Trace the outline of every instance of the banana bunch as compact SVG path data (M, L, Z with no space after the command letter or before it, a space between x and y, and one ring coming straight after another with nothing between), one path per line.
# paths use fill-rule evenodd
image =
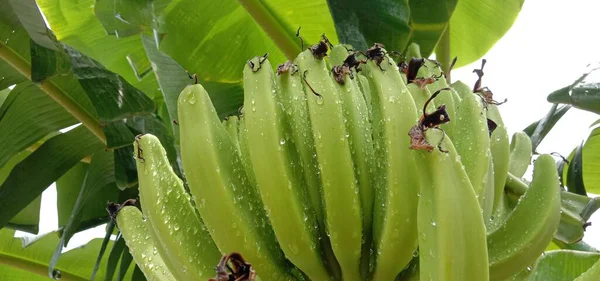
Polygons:
M520 180L531 161L531 144L526 135L517 132L511 143L491 91L482 85L483 67L474 71L480 77L473 88L458 81L449 86L439 65L434 61L418 57L418 48L411 48L412 58L396 63L380 43L362 53L344 46L332 46L324 36L320 42L275 69L266 55L252 58L244 66L244 105L239 115L220 120L206 90L197 83L182 90L178 103L182 161L187 185L172 170L159 140L151 135L138 136L134 144L139 179L140 207L124 206L114 216L135 260L149 280L344 280L506 280L535 262L551 241L561 218L561 196L554 159L548 155L539 156L534 163L533 181L529 184ZM505 192L505 185L519 185L523 192L519 197Z

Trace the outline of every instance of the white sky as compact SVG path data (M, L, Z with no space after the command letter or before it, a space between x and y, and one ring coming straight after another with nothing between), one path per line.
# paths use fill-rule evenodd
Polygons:
M508 102L500 107L504 121L511 135L544 116L551 105L546 102L546 96L552 91L570 84L583 73L589 63L600 63L600 38L597 30L600 25L600 18L597 14L600 9L600 0L573 0L569 1L547 0L527 0L517 20L512 28L484 57L488 61L485 69L484 84L492 89L498 101L508 97ZM571 109L539 146L538 151L543 153L556 152L566 155L589 134L588 126L600 117L594 114ZM57 228L56 201L56 190L54 185L43 193L40 233L51 231ZM588 227L584 241L600 249L600 211L592 217L592 226ZM104 236L104 228L102 226L75 235L69 244L70 248L86 243L89 239ZM473 64L453 71L453 79L463 80L471 86L477 78L471 71L480 66L480 61Z

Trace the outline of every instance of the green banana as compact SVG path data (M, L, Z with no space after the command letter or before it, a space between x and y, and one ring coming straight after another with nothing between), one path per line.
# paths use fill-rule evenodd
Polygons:
M509 172L515 176L519 178L523 176L527 170L531 162L532 152L532 145L531 140L528 135L524 132L520 131L515 133L512 137L512 140L510 144L510 157Z
M489 226L492 225L493 220L492 217L494 212L493 205L494 207L496 189L495 188L495 178L493 161L492 157L488 157L488 171L485 177L485 183L484 188L481 194L482 199L481 204L482 213L487 230L489 230Z
M457 152L449 137L444 137L442 145L449 153L444 153L437 150L430 152L420 150L416 161L421 183L421 195L418 206L418 219L420 262L420 272L421 280L488 280L487 258L488 254L486 246L486 231L478 200ZM439 130L426 130L425 135L429 143L437 143L442 136Z
M371 88L369 84L368 80L364 75L360 74L356 74L359 87L360 87L360 91L363 93L368 110L368 113L369 121L372 125L372 99Z
M592 281L599 280L600 278L600 259L586 271L576 278L575 277L574 281Z
M246 130L245 124L245 120L242 115L238 121L238 135L237 137L239 150L240 160L244 168L247 178L248 184L256 189L257 187L255 174L254 169L251 162L249 152L249 148Z
M531 185L520 199L512 212L502 225L488 235L487 239L490 271L490 280L502 280L520 272L535 261L551 241L554 233L557 229L560 219L560 194L558 184L558 177L554 160L550 155L542 155L535 161L533 179ZM513 177L511 180L518 180Z
M471 94L463 97L461 101L457 104L457 110L455 118L453 119L455 131L452 137L453 142L469 177L471 184L477 195L480 203L486 201L485 196L485 189L489 170L490 150L489 132L485 113L477 95ZM491 203L493 206L493 198Z
M147 220L148 227L158 250L170 270L178 280L191 280L196 278L207 279L215 275L212 268L221 255L210 236L191 201L190 197L184 188L183 183L177 176L170 165L164 149L161 145L159 139L152 135L147 134L137 137L134 143L134 151L138 151L140 155L136 159L138 174L140 202Z
M493 167L494 191L493 212L491 224L495 225L499 223L504 213L504 188L509 167L509 144L507 132L505 127L499 125L493 132L490 139L490 150L492 155Z
M460 80L455 82L450 85L455 91L457 95L461 100L472 95L473 95L472 88Z
M156 250L156 243L151 236L145 219L140 210L133 206L124 206L118 210L116 218L117 224L124 238L128 248L132 255L134 260L148 281L177 281L171 273L167 267L163 258Z
M358 182L354 174L351 150L347 136L348 132L345 127L340 94L337 90L326 66L325 61L314 56L310 50L305 50L296 59L300 74L303 75L306 96L312 128L312 132L316 145L316 152L322 183L323 198L325 205L326 228L330 239L332 248L341 268L343 280L361 280L360 266L362 241L362 214Z
M227 131L236 149L240 154L241 157L241 151L239 140L239 118L236 116L229 116L224 120L223 121L223 125Z
M417 108L394 63L390 64L386 62L381 63L382 70L370 59L364 67L365 75L372 86L373 137L377 162L375 166L376 172L376 188L373 223L374 257L375 261L372 280L392 280L409 262L417 245L416 216L419 187L414 161L414 151L408 149L410 141L406 134L414 122L418 121Z
M422 109L426 101L430 99L431 95L430 91L426 88L422 88L421 89L419 85L412 83L408 83L406 87L411 95L417 108ZM437 102L432 100L433 101L430 101L426 110L429 112L430 111L434 111L436 108L435 103Z
M347 65L336 64L333 68L333 72L335 83L337 89L344 107L344 120L348 134L346 136L349 140L354 166L355 175L358 181L360 190L363 224L363 253L368 253L372 242L372 219L375 191L373 185L373 177L375 160L372 136L372 130L368 115L368 109L363 95L360 90L352 71ZM343 54L348 54L344 46L335 46L331 52L331 63L339 63L334 59L336 54L342 54L336 57L343 57ZM363 254L363 267L365 272L369 263L369 255ZM346 69L351 73L340 72L336 73L335 70ZM343 81L343 83L336 82L338 80Z
M318 223L305 186L304 176L294 147L286 135L284 112L277 97L274 76L269 60L261 57L250 60L244 69L244 104L251 104L251 110L247 110L244 114L245 123L251 162L254 168L257 184L269 218L275 234L287 258L313 280L329 280L329 275L325 267L319 250L318 231ZM282 213L275 210L288 210Z
M286 120L290 135L295 148L301 162L301 166L304 173L305 182L309 197L319 225L318 229L321 246L327 267L336 280L340 280L341 276L339 265L331 248L329 237L326 234L326 229L324 213L324 204L322 201L322 190L320 174L318 168L314 139L312 134L307 102L307 98L302 87L302 82L296 65L289 61L279 67L278 68L276 80L280 90L276 93L281 101L284 110L286 114Z
M199 212L215 243L222 253L239 252L250 261L263 278L269 280L297 280L292 273L293 267L285 258L275 237L257 190L251 184L231 139L219 119L208 94L200 84L187 86L181 93L178 102L178 113L181 132L181 156L189 187Z

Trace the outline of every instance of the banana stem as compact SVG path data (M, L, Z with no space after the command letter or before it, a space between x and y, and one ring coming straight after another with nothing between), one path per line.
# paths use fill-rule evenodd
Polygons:
M285 55L288 60L293 60L296 56L296 55L302 51L299 44L300 42L293 33L288 32L282 24L282 21L276 18L276 17L262 1L252 0L238 0L239 2L259 25L269 36L276 44Z
M38 263L30 260L22 259L10 255L0 254L0 265L5 265L35 274L44 277L48 277L48 265ZM66 272L61 272L60 280L65 281L84 281L89 280Z
M51 81L47 80L43 80L35 84L56 102L83 124L87 128L105 144L106 144L106 137L100 125L96 119L78 105L67 95ZM10 49L7 45L0 41L0 58L6 62L29 80L31 81L31 65L26 60Z
M507 178L506 182L505 187L508 191L518 196L524 195L528 188L527 184L525 183L520 179L509 172Z

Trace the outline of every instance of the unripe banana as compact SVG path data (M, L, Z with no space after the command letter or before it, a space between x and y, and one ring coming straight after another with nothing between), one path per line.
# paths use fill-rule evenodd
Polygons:
M493 232L488 235L487 240L489 256L490 274L490 280L502 280L520 272L535 261L551 241L560 221L560 194L558 184L558 177L554 160L549 154L538 157L535 163L532 183L503 224Z
M491 156L488 159L489 166L488 171L485 177L485 183L484 188L481 194L482 197L481 204L482 213L486 227L489 231L489 226L492 224L493 208L495 200L495 181L493 160Z
M306 189L300 161L286 131L284 119L284 112L277 98L274 76L270 62L261 56L250 61L244 69L244 103L251 106L244 113L245 123L251 161L255 172L257 184L269 218L277 239L281 245L286 257L313 280L329 280L329 275L325 267L319 250L318 231L318 223Z
M171 273L165 264L164 260L156 249L156 244L149 231L145 219L139 209L133 206L123 206L118 212L117 217L117 224L124 238L129 250L132 255L134 260L148 281L177 281Z
M426 88L421 88L417 85L413 83L410 83L406 85L406 86L412 97L417 108L422 109L426 101L430 99L431 95L430 91ZM436 101L430 101L427 108L427 112L434 111L436 107L435 105Z
M321 178L325 208L326 225L332 248L341 268L343 280L361 280L360 266L362 239L362 215L358 182L355 176L353 167L351 150L347 136L348 132L345 127L340 94L337 90L326 66L324 60L315 58L311 52L307 50L300 54L296 60L300 74L304 76L305 84L304 90L307 100L313 135L316 145L316 151Z
M335 64L333 73L335 80L334 84L340 94L341 101L343 105L345 122L353 161L355 174L359 184L361 201L363 224L363 238L362 265L366 275L369 263L369 255L367 255L372 242L372 220L374 199L375 191L373 183L374 179L373 175L375 163L371 123L369 122L368 109L363 95L360 90L355 78L347 65ZM343 57L347 52L344 47L338 45L332 49L331 54L332 58L331 63L339 63L334 58L334 54L341 54L336 57ZM336 73L335 70L345 69L350 71L350 73L340 72ZM336 82L338 80L344 81L342 83Z
M600 258L595 264L586 271L576 278L575 277L574 281L595 281L600 279Z
M485 200L484 196L489 168L490 150L489 132L485 112L479 101L479 97L473 94L464 96L458 104L455 118L453 119L455 131L452 140L460 157L472 185L481 203ZM489 203L493 204L493 200Z
M238 144L239 150L240 160L244 168L247 178L248 184L256 189L257 189L256 179L253 166L250 159L249 148L246 130L245 124L245 120L242 115L238 121Z
M378 173L376 177L376 191L374 208L373 229L375 264L373 270L372 280L392 280L409 262L417 245L416 215L418 200L419 185L414 160L414 151L409 149L410 140L406 134L418 119L417 108L394 63L390 64L385 61L381 65L383 72L374 61L368 61L363 68L371 86L372 95L373 125L373 137L377 162L375 168Z
M518 178L522 178L531 162L532 152L532 145L531 140L528 135L524 132L517 132L512 136L512 140L510 144L510 157L509 172Z
M147 134L136 138L134 145L134 151L139 151L141 157L136 157L136 162L138 173L140 202L147 218L148 227L158 250L170 270L178 280L208 279L214 276L213 268L216 260L220 258L221 254L214 243L184 188L183 183L174 172L170 165L165 151L157 137Z
M472 91L472 87L469 86L460 80L455 82L450 85L455 91L457 95L461 100L466 97L473 95L475 94Z
M302 169L304 173L305 182L313 209L316 214L319 225L318 229L321 246L327 267L336 280L340 280L341 276L339 265L331 248L329 237L326 235L326 231L324 212L324 205L322 193L321 180L316 155L315 144L311 128L311 124L308 110L307 99L302 86L301 76L298 71L297 66L289 62L278 68L278 74L276 80L280 89L277 93L286 113L286 120L288 124L293 144L300 159Z
M504 205L503 204L504 188L509 167L509 154L510 156L508 136L504 126L499 125L492 133L490 141L490 149L492 156L493 165L494 191L493 215L494 219L500 220L501 214L501 210Z
M240 154L241 155L240 149L239 136L239 118L236 116L229 116L224 120L223 121L223 125L227 131L236 149Z
M363 93L368 110L369 116L369 121L372 125L372 99L371 88L369 84L368 80L364 75L360 74L356 74L357 78L358 78L357 81L361 91Z
M187 86L180 95L178 102L178 112L181 131L181 156L189 187L201 216L215 243L222 253L237 252L248 259L265 280L296 280L290 272L293 268L285 258L275 237L256 188L251 185L232 141L219 119L208 94L200 84ZM251 110L245 107L245 111Z
M486 237L486 232L478 200L457 152L449 137L445 137L441 145L449 152L445 153L435 150L429 152L420 150L416 160L421 183L421 195L418 208L418 216L420 271L421 280L488 280ZM429 143L437 143L442 134L437 130L428 130L424 133Z

